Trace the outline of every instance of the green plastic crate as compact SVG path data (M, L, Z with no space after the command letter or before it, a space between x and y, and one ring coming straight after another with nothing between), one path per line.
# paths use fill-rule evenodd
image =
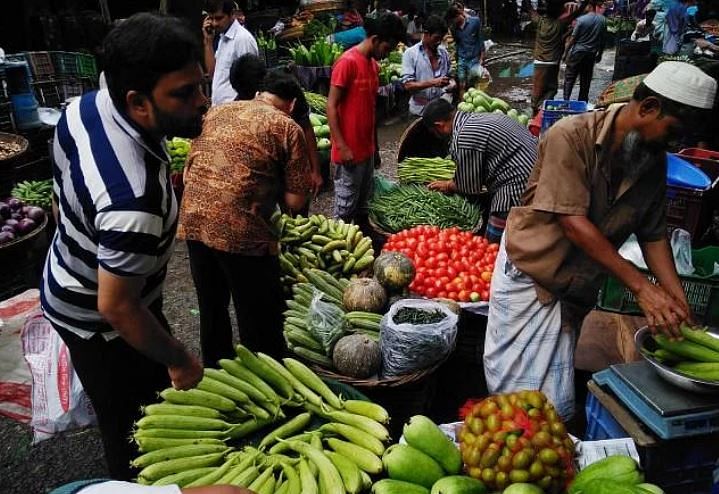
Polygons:
M86 77L94 79L98 78L97 68L96 64L95 57L91 55L81 53L77 54L78 74L81 77Z
M697 274L680 276L680 280L685 291L687 299L695 317L698 321L711 326L719 326L719 275L713 277L714 263L719 263L719 247L710 246L692 251L692 260ZM617 279L608 275L599 296L598 308L604 310L626 314L642 314L633 293L628 289ZM640 269L652 282L656 282L656 278L647 270Z

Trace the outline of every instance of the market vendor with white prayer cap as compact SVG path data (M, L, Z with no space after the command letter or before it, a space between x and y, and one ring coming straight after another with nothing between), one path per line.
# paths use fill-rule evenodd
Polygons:
M668 143L714 106L717 82L693 65L680 62L664 62L648 75L627 104L563 119L550 128L540 143L538 157L521 204L510 211L492 279L484 359L486 378L490 394L540 388L552 400L562 418L570 419L574 412L574 347L583 318L595 304L602 280L608 273L622 281L634 295L652 330L678 337L680 324L692 316L675 268L668 240L665 214L666 152ZM633 232L638 237L647 265L658 280L656 285L618 253L618 249Z

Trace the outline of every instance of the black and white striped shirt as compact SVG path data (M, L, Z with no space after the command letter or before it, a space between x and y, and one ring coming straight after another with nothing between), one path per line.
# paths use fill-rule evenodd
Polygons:
M163 146L154 142L115 108L107 89L87 94L69 106L57 125L54 143L54 188L59 210L58 226L45 265L41 290L41 302L46 318L86 339L101 331L107 340L117 335L101 316L97 307L98 267L120 276L143 277L145 282L141 295L143 304L149 305L160 297L166 272L166 265L172 253L176 228L177 204L169 178L168 158Z
M459 192L468 195L479 195L485 186L492 196L490 208L490 213L506 213L514 206L519 205L537 156L538 142L524 126L508 116L492 113L473 113L457 112L454 119L452 140L450 146L450 155L457 165L454 179Z

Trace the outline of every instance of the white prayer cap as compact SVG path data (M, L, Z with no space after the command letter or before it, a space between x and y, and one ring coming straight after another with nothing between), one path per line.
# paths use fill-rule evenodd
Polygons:
M659 95L684 105L702 109L712 109L714 105L717 87L717 81L692 64L675 61L667 61L658 65L643 81L645 85Z

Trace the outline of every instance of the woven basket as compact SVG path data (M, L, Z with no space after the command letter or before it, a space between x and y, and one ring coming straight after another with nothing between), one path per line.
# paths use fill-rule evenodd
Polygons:
M371 214L368 218L368 222L370 226L379 237L386 239L391 235L394 233L388 232L376 224L372 219Z
M19 135L0 132L0 147L4 144L11 144L15 143L20 145L20 149L14 153L10 155L2 157L0 155L0 162L10 160L19 156L23 154L28 148L29 143L25 138Z
M305 27L306 26L302 25L291 27L284 30L278 35L278 40L283 41L290 41L299 39L304 36Z
M432 374L444 363L444 359L428 368L420 370L404 375L378 379L360 379L338 374L332 371L317 365L312 366L313 370L322 378L334 380L338 382L352 386L361 390L366 390L396 388L403 387L420 382Z
M331 1L314 2L311 4L303 6L302 9L303 10L309 11L316 15L318 14L330 12L340 12L344 10L344 1L340 0L335 0Z

